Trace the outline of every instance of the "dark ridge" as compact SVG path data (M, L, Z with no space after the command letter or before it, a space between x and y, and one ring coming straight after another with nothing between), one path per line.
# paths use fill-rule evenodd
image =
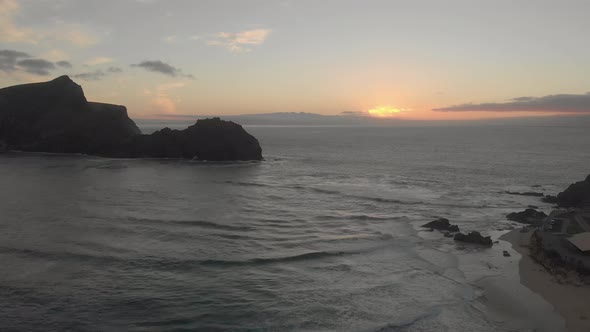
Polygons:
M564 191L559 193L557 196L550 196L546 197L546 202L556 203L562 207L576 207L581 208L590 206L590 175L588 175L586 179L572 184Z

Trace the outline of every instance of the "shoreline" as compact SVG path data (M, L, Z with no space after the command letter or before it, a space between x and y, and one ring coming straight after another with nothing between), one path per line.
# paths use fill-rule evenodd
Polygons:
M514 250L520 254L520 259L518 263L518 272L521 284L540 296L553 306L555 312L565 319L567 331L572 332L585 332L590 331L590 305L588 305L588 299L590 299L590 288L582 286L576 286L564 283L558 283L553 276L541 265L533 260L529 255L529 250L528 246L533 230L522 233L519 229L515 229L501 236L500 239L509 242Z

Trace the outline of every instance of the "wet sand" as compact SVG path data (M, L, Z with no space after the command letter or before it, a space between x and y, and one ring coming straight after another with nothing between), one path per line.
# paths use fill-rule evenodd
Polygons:
M501 240L507 241L512 244L512 248L520 254L521 258L518 265L520 279L520 283L539 295L552 305L557 313L565 319L567 331L574 332L586 332L590 331L590 287L586 286L577 286L558 283L552 275L548 272L539 264L532 260L529 256L528 245L532 231L521 233L520 230L514 230L500 237Z

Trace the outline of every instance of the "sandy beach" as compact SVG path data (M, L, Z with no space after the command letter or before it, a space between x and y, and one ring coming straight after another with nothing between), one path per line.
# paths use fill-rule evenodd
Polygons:
M514 230L500 237L501 240L507 241L512 244L512 248L521 255L519 266L520 283L529 289L538 294L553 306L555 311L566 320L567 331L574 332L585 332L590 331L590 287L586 286L578 286L557 282L554 277L539 264L534 261L529 255L528 245L532 231L523 233L518 230Z

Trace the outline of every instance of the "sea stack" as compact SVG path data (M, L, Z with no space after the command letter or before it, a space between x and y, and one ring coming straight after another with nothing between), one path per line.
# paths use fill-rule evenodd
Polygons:
M128 116L125 106L88 102L81 87L67 76L62 76L47 82L19 85L0 89L0 150L60 153L77 153L110 157L133 158L145 157L160 158L178 158L220 161L247 160L262 160L261 147L256 139L246 132L240 125L217 118L197 121L195 125L181 131L165 128L150 135L143 135L134 122Z

